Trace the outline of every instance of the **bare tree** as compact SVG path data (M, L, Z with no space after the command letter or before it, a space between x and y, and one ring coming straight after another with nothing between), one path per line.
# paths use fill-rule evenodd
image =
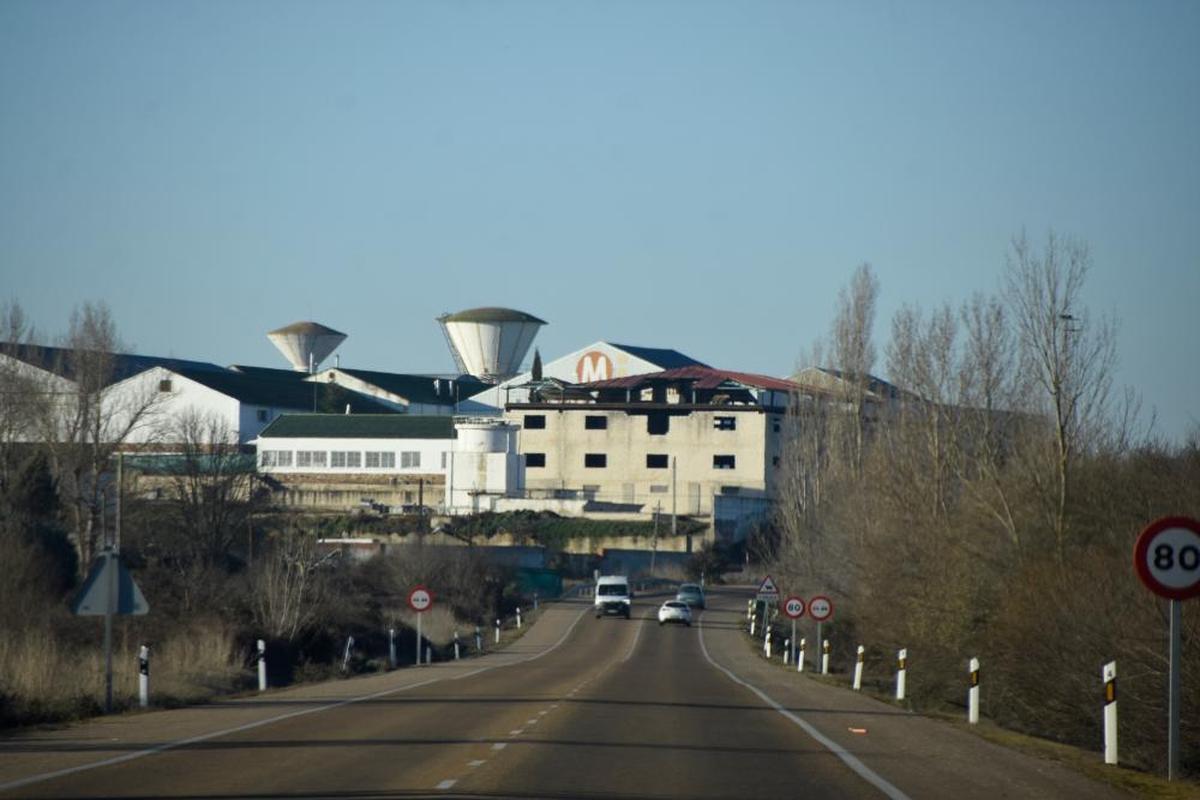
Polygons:
M849 453L854 470L860 473L862 468L868 424L868 412L871 401L869 390L876 357L873 335L873 326L880 285L869 264L864 263L856 269L849 284L839 291L837 310L832 327L831 353L835 367L840 373L845 401L850 408Z
M329 587L329 570L339 554L335 551L323 554L318 550L315 536L294 530L275 539L274 546L259 563L253 577L252 598L253 619L257 627L271 638L293 641L301 634L311 629L318 621Z
M1023 370L1042 394L1032 410L1047 413L1053 427L1053 478L1045 484L1046 508L1059 562L1064 562L1068 528L1068 506L1071 499L1073 465L1088 445L1088 437L1105 425L1116 357L1116 322L1110 317L1094 322L1081 296L1092 259L1085 243L1058 237L1052 231L1040 251L1022 235L1013 241L1006 272L1007 297L1019 343Z
M62 505L66 511L72 539L77 551L81 570L85 571L108 535L108 512L115 500L112 484L113 457L133 431L146 424L159 401L158 394L149 387L118 393L109 391L117 376L118 352L123 348L107 306L87 303L74 312L64 344L62 362L52 368L58 374L45 380L39 391L45 399L40 420L40 436Z

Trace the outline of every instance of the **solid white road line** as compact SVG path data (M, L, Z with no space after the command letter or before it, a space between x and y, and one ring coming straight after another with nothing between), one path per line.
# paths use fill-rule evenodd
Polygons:
M438 790L447 790L453 787L457 783L457 779L448 779L440 782L435 788Z
M701 648L707 661L734 682L745 687L754 693L762 700L790 721L797 725L813 738L837 756L853 771L893 800L911 800L906 794L869 768L847 750L821 733L809 723L780 704L764 692L736 675L730 670L716 662L709 653L704 641L702 620L698 631Z
M507 743L502 742L498 742L492 744L492 749L497 751L505 749L507 747Z

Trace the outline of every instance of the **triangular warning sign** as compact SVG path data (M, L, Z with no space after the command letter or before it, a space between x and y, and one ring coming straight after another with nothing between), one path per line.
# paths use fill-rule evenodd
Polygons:
M99 554L93 565L82 589L71 607L75 615L101 616L106 614L111 603L112 613L122 615L145 615L149 610L149 606L133 578L120 562L118 556L110 551Z
M777 598L779 595L779 591L772 578L768 575L762 581L757 591L757 595L761 598L768 597L773 597Z

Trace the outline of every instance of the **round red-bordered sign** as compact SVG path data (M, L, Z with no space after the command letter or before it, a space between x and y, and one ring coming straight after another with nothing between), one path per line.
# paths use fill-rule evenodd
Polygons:
M825 596L815 596L809 601L808 608L809 616L818 622L822 622L830 618L833 614L833 605L831 600Z
M1200 522L1186 517L1166 517L1154 521L1141 532L1135 544L1133 557L1135 570L1142 583L1155 594L1171 600L1186 600L1200 595Z
M412 589L408 597L408 604L415 612L420 613L426 611L432 606L433 600L432 592L425 587L420 585Z
M804 615L806 607L805 601L801 598L796 596L788 596L783 604L783 611L786 616L793 619L799 618Z

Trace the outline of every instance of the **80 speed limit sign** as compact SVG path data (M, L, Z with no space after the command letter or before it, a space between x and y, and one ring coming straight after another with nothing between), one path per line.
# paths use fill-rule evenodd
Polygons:
M1186 517L1166 517L1151 523L1138 537L1134 550L1134 567L1141 581L1154 593L1171 600L1184 600L1200 595L1200 522Z

